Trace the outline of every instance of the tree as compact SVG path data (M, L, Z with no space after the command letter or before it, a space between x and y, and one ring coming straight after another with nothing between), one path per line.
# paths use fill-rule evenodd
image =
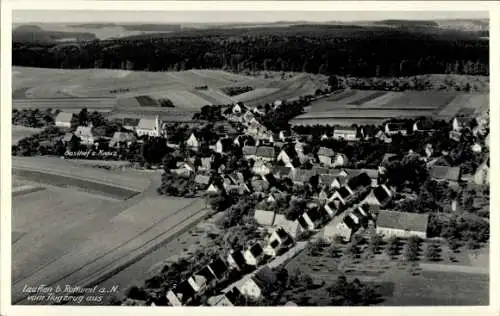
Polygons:
M89 117L88 113L87 108L84 108L79 112L78 117L78 125L87 125L87 124L89 121Z
M439 246L435 243L432 243L428 245L425 253L426 258L431 261L438 261L441 259L440 256L440 250Z

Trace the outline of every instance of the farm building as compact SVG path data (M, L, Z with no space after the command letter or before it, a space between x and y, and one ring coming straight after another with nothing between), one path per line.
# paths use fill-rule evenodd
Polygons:
M376 187L372 189L369 195L364 199L363 203L365 203L369 205L373 205L378 206L384 208L391 200L393 195L391 191L386 185L382 184L382 185Z
M313 208L305 212L298 218L298 222L302 228L302 229L307 230L312 230L316 229L323 219L319 210Z
M189 302L195 295L196 291L188 281L182 281L177 287L172 290L169 290L166 295L167 301L173 306L182 306Z
M341 167L347 165L349 160L348 161L348 157L345 154L341 153L337 153L334 157L332 164L332 167Z
M250 159L255 159L256 155L257 147L253 146L245 146L242 148L243 154L243 155L247 160Z
M429 215L427 214L423 214L403 212L381 210L378 215L376 221L377 233L387 237L395 236L402 237L418 236L422 238L426 238Z
M440 166L434 165L430 170L430 176L433 180L438 181L447 181L451 183L457 184L461 179L461 169L460 167L456 167Z
M143 136L145 135L153 137L157 137L161 136L161 129L159 117L158 115L153 118L141 118L135 130L138 136Z
M347 141L354 141L358 139L357 130L355 127L338 127L334 129L333 138L336 139L343 139Z
M474 176L474 183L475 183L479 185L489 184L489 161L485 161L477 168L475 173Z
M277 281L277 277L275 272L267 266L262 267L262 268L255 272L255 274L249 277L242 280L236 286L241 294L250 298L255 299L259 299L262 295L262 290L267 287L271 286Z
M81 139L81 143L85 145L92 145L101 138L105 136L105 132L104 129L99 128L95 128L92 126L78 126L75 132L75 136L79 137Z
M56 117L55 120L55 126L61 128L72 128L76 123L76 121L73 113L64 112L60 112Z

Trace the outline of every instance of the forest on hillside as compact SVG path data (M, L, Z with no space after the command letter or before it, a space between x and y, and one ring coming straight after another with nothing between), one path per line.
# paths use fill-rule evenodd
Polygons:
M223 69L238 72L247 70L292 71L331 75L366 77L380 77L411 76L423 74L448 74L489 75L489 42L480 39L470 33L414 31L403 29L347 27L298 26L286 28L272 28L252 30L242 29L192 31L184 33L175 32L164 35L146 35L117 40L76 42L72 44L43 43L22 41L13 43L13 65L20 66L73 69L80 68L99 68L156 71L175 71L193 69Z

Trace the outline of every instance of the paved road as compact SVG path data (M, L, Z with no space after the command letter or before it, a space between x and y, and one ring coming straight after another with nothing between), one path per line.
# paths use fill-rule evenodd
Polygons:
M199 199L188 200L184 199L175 200L157 196L156 189L161 181L160 174L149 174L150 182L147 188L140 194L126 201L114 204L87 221L68 232L63 233L59 236L60 244L53 246L60 249L64 246L62 255L55 256L48 262L31 270L23 271L12 278L12 304L32 304L26 300L28 293L21 292L25 285L32 286L43 284L51 286L59 285L88 286L102 282L128 265L133 263L166 241L176 236L188 227L201 220L206 214L203 201ZM34 302L39 305L48 302Z

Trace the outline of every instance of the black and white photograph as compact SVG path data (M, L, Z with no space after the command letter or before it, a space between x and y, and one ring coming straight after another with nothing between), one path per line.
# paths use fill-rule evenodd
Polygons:
M97 4L94 10L12 10L11 31L11 162L10 271L11 305L200 307L427 306L490 306L490 294L490 11L288 11L243 10L165 11L148 8L141 11L98 10Z

